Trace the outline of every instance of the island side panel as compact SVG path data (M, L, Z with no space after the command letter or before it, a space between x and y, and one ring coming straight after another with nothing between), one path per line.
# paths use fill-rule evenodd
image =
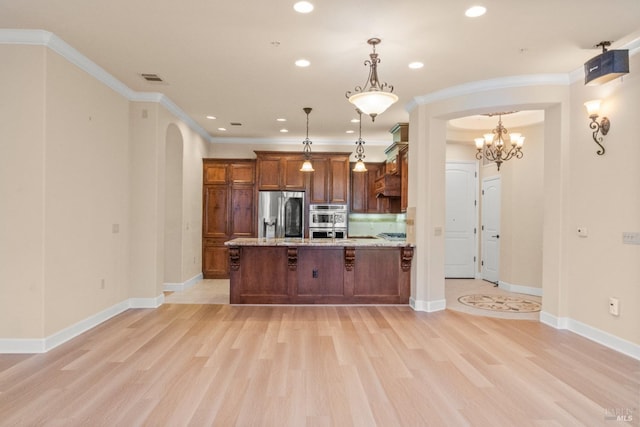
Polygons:
M230 278L231 294L230 300L231 304L254 303L289 303L288 266L288 256L286 247L268 246L240 246L239 253L238 268L234 269L234 262L233 258ZM233 253L235 248L231 248Z
M382 303L405 304L409 302L409 289L406 289L410 283L409 278L410 271L405 271L402 267L402 248L357 248L354 265L354 301L365 300L372 302Z
M311 297L305 302L309 303L318 301L327 296L344 296L344 250L340 247L323 248L305 247L298 248L298 276L297 296L302 297Z

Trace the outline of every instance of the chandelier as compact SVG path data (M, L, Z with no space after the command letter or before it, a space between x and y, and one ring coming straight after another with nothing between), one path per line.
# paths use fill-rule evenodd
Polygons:
M370 55L370 59L366 60L363 64L370 67L368 79L363 86L356 86L353 91L347 91L345 95L351 103L355 105L357 109L368 115L375 121L375 117L383 112L390 106L398 101L398 97L392 93L394 88L393 86L386 83L380 83L377 72L377 65L380 61L374 47L382 41L378 38L372 38L367 41L368 44L372 45L373 51Z
M310 146L312 143L309 138L309 114L312 110L312 108L306 107L302 109L306 114L306 137L304 141L303 140L304 147L303 149L304 161L300 170L300 171L305 172L312 172L314 171L313 167L311 163L311 150Z
M356 110L359 116L359 137L356 143L356 149L355 154L356 162L353 169L354 172L366 172L367 170L364 161L365 156L364 153L364 147L365 141L361 137L362 119L361 117L362 113L358 108Z
M522 149L525 137L518 133L508 133L508 131L502 124L501 115L513 113L514 112L504 112L500 113L496 113L486 114L491 117L497 114L499 117L498 126L489 133L485 134L483 138L476 138L475 141L477 151L476 158L479 159L485 158L490 161L495 162L499 171L502 163L511 159L514 157L518 159L523 157ZM508 135L510 143L508 147L505 141Z

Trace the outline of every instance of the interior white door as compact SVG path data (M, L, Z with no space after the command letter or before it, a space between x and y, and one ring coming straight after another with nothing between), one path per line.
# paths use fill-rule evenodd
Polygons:
M501 185L500 176L483 179L482 188L482 225L481 229L482 253L482 278L490 282L498 284L499 278L500 248L500 214L501 192Z
M477 219L477 176L475 163L465 163L451 162L446 164L446 195L445 256L445 278L474 278L476 272L477 246L476 241Z

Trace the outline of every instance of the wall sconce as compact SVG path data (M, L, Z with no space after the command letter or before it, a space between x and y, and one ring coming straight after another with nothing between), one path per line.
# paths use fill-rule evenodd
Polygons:
M607 135L610 128L610 120L606 117L602 117L601 121L598 123L600 105L601 101L599 100L592 100L584 103L590 119L592 120L589 126L593 131L593 139L600 148L597 152L598 155L602 155L605 153L605 149L602 144L603 140L603 135Z

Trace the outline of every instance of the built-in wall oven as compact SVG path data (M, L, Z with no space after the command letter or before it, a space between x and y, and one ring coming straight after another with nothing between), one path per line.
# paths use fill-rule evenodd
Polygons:
M342 239L347 237L347 231L348 227L347 220L348 216L347 205L337 204L317 204L309 206L309 236L311 239L326 238L337 238Z

